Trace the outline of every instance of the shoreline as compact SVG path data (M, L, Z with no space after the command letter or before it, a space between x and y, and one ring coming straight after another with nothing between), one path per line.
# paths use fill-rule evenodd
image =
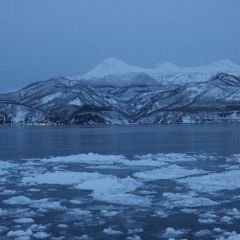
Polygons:
M37 126L38 127L95 127L99 126L104 127L104 126L108 127L113 126L150 126L150 125L154 126L179 125L230 125L235 124L233 125L240 124L240 121L235 121L229 122L231 121L227 122L206 122L182 123L177 122L169 123L130 123L126 124L122 123L118 124L99 124L101 123L93 124L40 124L36 123L22 124L0 124L0 127L25 127L25 126L29 127L33 127Z

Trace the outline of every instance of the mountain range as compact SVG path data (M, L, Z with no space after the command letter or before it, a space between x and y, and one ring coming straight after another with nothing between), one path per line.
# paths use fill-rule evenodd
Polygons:
M7 124L31 124L35 123L42 124L113 124L166 123L191 123L240 121L240 66L228 60L224 60L200 67L180 67L167 62L157 64L155 68L145 68L129 65L122 61L115 58L108 58L87 73L81 76L65 77L58 77L43 81L33 83L21 89L0 94L0 124Z

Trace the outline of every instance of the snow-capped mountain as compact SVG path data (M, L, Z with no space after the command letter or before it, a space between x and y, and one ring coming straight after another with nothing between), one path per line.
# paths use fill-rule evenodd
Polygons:
M137 73L146 72L146 69L140 67L128 65L128 64L116 58L108 58L104 60L100 64L93 68L93 69L82 76L80 76L84 79L89 79L100 78L115 74L118 75L129 73Z
M211 122L240 121L240 76L240 70L238 65L225 60L202 67L186 68L179 67L170 63L160 63L153 69L146 69L128 65L116 59L108 59L88 73L80 77L70 78L58 77L45 81L37 82L18 90L0 94L0 123L39 123L76 124L91 124L100 123L104 124L135 123L165 123L188 122Z
M76 80L81 80L91 84L109 85L109 84L121 86L136 84L135 80L132 84L132 79L137 78L140 76L146 76L145 83L148 83L148 80L151 79L150 81L159 84L179 84L193 82L202 82L207 80L211 77L219 73L226 73L238 76L240 76L240 66L234 63L229 60L223 60L209 64L205 66L195 67L180 67L174 64L167 62L163 62L156 64L156 67L152 68L146 68L135 66L130 65L118 59L114 58L108 58L88 72L85 75L72 77L69 79Z

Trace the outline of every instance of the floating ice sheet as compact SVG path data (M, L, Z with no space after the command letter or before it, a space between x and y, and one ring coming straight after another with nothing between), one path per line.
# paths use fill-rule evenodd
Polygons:
M92 165L109 165L116 164L128 166L138 166L157 167L161 167L167 163L178 162L189 162L193 161L200 160L212 159L212 157L205 155L191 155L175 153L167 154L149 154L138 156L131 160L127 159L124 155L104 155L92 153L88 154L83 154L67 156L54 157L46 159L42 159L41 161L51 163L57 162L58 163L76 163Z
M177 165L171 165L169 166L160 168L160 169L149 170L149 171L138 172L134 174L135 177L150 181L166 179L171 179L182 178L188 176L207 173L206 171L197 169L188 169L181 167Z
M136 180L130 177L122 178L116 177L116 176L97 173L83 172L69 172L59 171L57 172L49 172L42 174L36 174L31 177L24 177L22 180L23 183L28 184L52 184L69 185L81 190L88 190L92 191L92 195L95 199L106 202L127 205L139 205L146 206L150 204L151 200L148 198L139 196L134 194L130 194L129 192L135 191L138 187L142 186L142 182Z
M211 173L206 175L194 177L188 177L183 179L179 179L178 182L185 185L192 190L204 193L210 193L225 190L234 190L240 188L240 170L231 170L233 171L229 171L217 173Z

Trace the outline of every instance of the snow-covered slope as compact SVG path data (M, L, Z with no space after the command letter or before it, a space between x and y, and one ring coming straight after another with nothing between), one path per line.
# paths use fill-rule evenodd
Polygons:
M100 85L109 84L121 86L136 84L135 78L143 74L146 78L145 81L147 84L150 78L152 83L155 81L159 84L180 84L192 82L202 82L207 80L211 77L219 73L226 73L238 76L240 76L240 66L228 60L223 60L209 64L205 66L195 67L180 67L171 63L167 62L157 63L155 68L146 68L135 66L129 65L122 61L115 58L108 58L84 75L80 76L71 77L71 79L76 80L81 80L91 84L96 84Z
M100 64L95 67L90 71L82 76L82 78L87 79L101 78L110 75L117 74L122 75L120 74L131 73L139 73L144 72L147 70L145 69L140 67L128 65L128 64L116 58L110 58L103 60Z
M123 86L115 85L92 85L85 82L67 79L62 77L34 83L18 91L0 94L0 123L37 122L43 122L63 124L89 124L100 123L104 124L127 123L164 123L189 122L198 122L211 121L215 122L232 121L240 121L240 78L233 75L222 73L216 75L203 82L192 82L185 84L169 84L165 85L159 84L144 73L136 75L132 84ZM117 78L118 82L122 78ZM147 82L143 81L148 78Z

